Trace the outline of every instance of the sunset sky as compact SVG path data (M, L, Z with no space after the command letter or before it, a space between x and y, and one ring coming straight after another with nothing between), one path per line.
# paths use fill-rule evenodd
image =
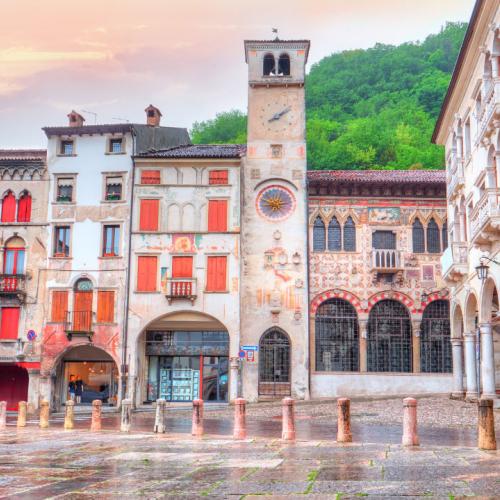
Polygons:
M29 147L45 147L45 137L40 128L46 125L65 125L67 113L73 109L97 113L97 123L145 122L144 108L151 103L162 109L164 125L190 127L194 121L212 118L217 112L236 108L246 110L246 66L244 60L243 39L271 38L271 27L279 27L280 38L307 38L312 41L309 65L334 52L354 48L367 48L378 42L396 44L406 41L423 39L429 33L437 32L446 21L469 20L474 0L252 0L73 0L0 0L0 148ZM83 113L89 125L94 123L94 115Z

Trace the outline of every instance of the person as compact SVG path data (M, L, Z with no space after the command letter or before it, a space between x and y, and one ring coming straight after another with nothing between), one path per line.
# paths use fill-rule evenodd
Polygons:
M71 401L75 401L76 384L74 375L70 375L69 383L68 384L69 398Z
M79 404L81 403L83 392L83 387L84 385L81 376L77 376L75 384L75 389L76 403Z

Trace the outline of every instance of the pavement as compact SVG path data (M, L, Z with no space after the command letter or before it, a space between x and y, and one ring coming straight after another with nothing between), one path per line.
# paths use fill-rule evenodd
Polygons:
M483 451L476 448L475 405L441 398L424 398L419 400L419 447L405 448L400 445L402 432L402 400L353 402L351 407L353 444L336 443L335 402L317 402L296 405L297 441L290 443L281 441L280 405L275 403L248 405L248 439L239 442L232 439L232 408L205 408L205 434L201 439L190 436L190 412L186 409L171 409L167 413L165 434L152 434L154 414L146 412L134 413L131 433L118 432L119 416L114 414L103 415L103 431L93 433L89 431L90 422L88 415L76 415L74 431L63 431L61 416L52 417L50 429L38 429L36 419L29 420L26 428L16 429L14 416L9 416L7 429L0 432L0 498L99 498L229 498L233 499L296 498L409 498L427 496L450 499L463 497L500 498L500 451ZM496 412L497 445L500 449L500 414Z

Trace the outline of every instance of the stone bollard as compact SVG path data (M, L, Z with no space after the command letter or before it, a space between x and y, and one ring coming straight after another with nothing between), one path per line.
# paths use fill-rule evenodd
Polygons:
M156 412L154 428L154 433L165 433L165 422L166 400L164 399L157 399L156 404Z
M5 401L0 401L0 430L5 430L6 428L6 420L7 402Z
M75 404L73 400L68 400L66 403L65 408L64 429L67 430L72 430L74 427L74 408Z
M44 400L43 399L40 403L40 407L39 426L41 428L48 428L49 426L49 402Z
M493 400L489 399L480 399L478 402L478 448L486 450L496 450L497 448L496 444L495 427L493 405Z
M350 400L347 398L339 398L337 402L338 416L337 442L341 443L345 443L352 442L352 436L350 422Z
M27 414L27 402L21 400L18 404L18 410L17 427L24 427L26 426Z
M238 398L234 400L235 409L234 420L234 424L233 439L246 439L247 435L246 426L246 400L242 398Z
M101 429L101 425L102 405L102 401L100 400L93 400L92 405L92 411L91 424L90 431L94 432L102 430Z
M282 400L282 440L295 440L296 435L295 430L294 407L294 401L291 397L287 397Z
M129 399L123 399L122 402L121 423L120 430L122 432L129 432L131 424L131 417L132 401Z
M403 401L404 408L403 411L403 435L402 442L403 446L419 446L419 440L417 430L417 400L413 398L405 398Z
M203 400L199 399L195 399L193 402L192 428L192 436L202 436L204 432L203 421Z

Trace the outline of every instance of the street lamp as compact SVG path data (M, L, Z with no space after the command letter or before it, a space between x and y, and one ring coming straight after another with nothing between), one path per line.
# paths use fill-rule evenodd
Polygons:
M478 278L483 282L487 279L488 276L489 266L487 265L483 262L483 258L481 258L480 261L479 265L475 267L477 274Z

